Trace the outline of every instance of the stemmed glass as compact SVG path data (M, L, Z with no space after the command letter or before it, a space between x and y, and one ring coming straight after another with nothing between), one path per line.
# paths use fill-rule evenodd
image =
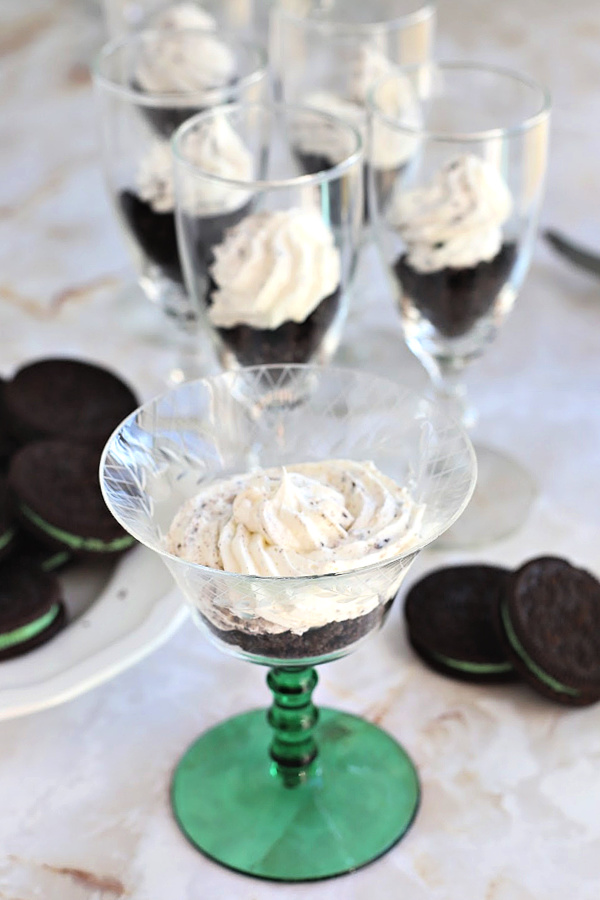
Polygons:
M372 0L368 3L349 3L344 0L279 0L272 7L269 38L269 58L273 73L275 95L280 99L320 109L345 119L366 135L368 91L374 82L385 73L393 72L393 66L425 63L430 57L436 18L435 3L422 0ZM390 140L389 133L370 141L364 161L385 181L393 177L405 160L405 142ZM310 172L338 162L337 148L325 130L313 129L304 135L304 167ZM392 97L392 111L397 112L397 103L404 104L405 96ZM368 208L365 204L365 221L368 221Z
M216 105L242 99L261 100L267 89L268 80L264 54L256 45L220 32L171 28L142 31L109 43L101 50L96 62L94 76L97 92L103 165L110 197L137 270L141 287L148 298L159 305L177 326L181 358L170 379L177 384L197 371L197 317L184 289L180 260L176 242L172 161L169 139L176 128L193 114ZM206 167L222 171L219 146L207 149Z
M475 422L474 410L467 404L463 378L464 369L484 352L511 309L529 268L543 195L549 124L549 99L544 89L526 77L494 66L460 63L448 63L406 68L376 82L370 98L372 132L380 139L404 140L408 159L391 185L372 180L373 213L379 242L398 300L406 344L426 368L438 392L471 427ZM443 538L445 546L481 545L509 533L521 524L536 493L532 477L515 460L489 447L477 446L479 482L467 514ZM387 98L399 89L413 95L410 118L402 111L390 116Z
M337 346L346 314L348 295L353 278L362 217L362 141L354 127L328 114L287 104L233 104L193 117L180 128L173 139L177 230L187 287L205 321L224 367L273 363L328 362ZM339 161L307 175L302 172L302 142L305 135L316 129L326 130L339 152ZM211 145L221 140L224 156L230 163L229 170L210 171L196 148Z
M100 469L105 501L124 528L162 557L191 607L195 621L215 645L238 658L271 667L266 680L274 696L271 709L243 713L206 732L187 751L173 775L172 803L179 826L194 845L225 866L266 879L301 881L329 877L360 867L390 849L410 826L419 802L418 776L407 754L391 736L359 717L329 709L317 710L311 699L318 678L313 667L348 654L383 623L408 567L422 548L438 537L461 513L469 499L475 479L475 458L466 433L439 405L392 382L360 372L332 368L269 366L237 370L180 386L140 408L119 427L107 445ZM338 574L297 577L264 577L233 574L185 561L166 552L165 537L176 510L206 482L252 469L336 458L371 461L425 508L412 543L396 558Z

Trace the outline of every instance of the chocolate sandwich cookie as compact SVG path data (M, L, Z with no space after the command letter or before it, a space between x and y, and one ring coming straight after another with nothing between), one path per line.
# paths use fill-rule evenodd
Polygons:
M3 559L11 553L16 543L17 533L17 526L14 520L8 493L6 480L5 476L0 475L0 559Z
M422 578L408 592L405 603L405 616L411 645L426 663L443 674L464 680L480 682L494 682L512 680L516 675L501 641L496 624L496 612L507 585L510 573L506 568L484 565L466 565L439 569Z
M103 445L119 423L138 406L138 402L132 390L115 374L100 365L67 358L50 358L36 361L21 368L6 385L4 393L8 424L15 438L22 442L44 438L59 438Z
M519 674L540 693L563 704L577 706L588 705L600 699L600 582L587 571L575 567L562 558L541 557L527 562L512 575L499 610L506 650Z
M22 565L11 561L3 563L0 573L0 661L20 655L41 645L58 633L65 624L66 620L60 585L56 577L29 565Z
M11 434L4 405L4 392L6 383L4 379L0 379L0 470L4 471L7 468L10 457L16 448L15 442Z
M106 507L100 489L98 472L100 451L91 446L56 440L35 441L23 447L13 458L9 472L9 488L14 498L16 514L24 528L47 546L82 556L108 555L123 551L134 543L134 539L123 530Z
M45 572L57 572L62 570L74 559L73 555L69 550L55 547L51 547L43 543L30 533L21 529L19 533L15 554L15 558L21 562L29 564Z

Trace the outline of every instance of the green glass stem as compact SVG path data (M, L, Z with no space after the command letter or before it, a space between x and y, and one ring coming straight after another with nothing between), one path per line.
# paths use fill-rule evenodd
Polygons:
M284 667L270 669L267 678L267 683L273 694L273 703L267 715L268 722L274 732L270 747L271 765L271 773L280 779L285 787L293 787L305 782L318 753L314 732L318 719L318 711L312 701L312 693L318 681L318 677L314 668Z
M390 849L410 827L419 804L418 775L409 757L392 736L359 717L327 708L316 709L311 698L318 679L313 668L288 666L271 668L266 679L274 697L270 710L258 709L232 717L201 735L185 753L174 773L171 793L174 815L187 838L209 857L232 869L266 879L290 882L311 881L343 874L366 865Z

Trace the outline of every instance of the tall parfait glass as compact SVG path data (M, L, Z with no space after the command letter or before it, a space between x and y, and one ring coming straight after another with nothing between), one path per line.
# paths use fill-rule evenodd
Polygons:
M175 193L178 239L188 292L215 345L221 363L225 368L274 363L327 363L337 348L346 316L360 237L363 198L361 137L351 125L329 114L289 104L239 104L211 110L186 122L174 135ZM302 172L302 142L305 135L318 128L325 129L341 153L335 165L325 163L312 174Z
M475 412L467 401L463 377L467 367L487 350L514 305L530 265L544 188L550 111L546 90L526 76L492 66L466 63L444 63L405 68L378 81L371 92L371 138L404 143L406 164L390 184L372 179L371 201L377 236L398 303L406 343L428 371L437 392L471 428L475 422ZM536 493L533 478L517 461L493 448L477 445L480 478L473 502L457 526L444 536L445 545L467 546L483 544L510 533L521 524ZM390 98L400 94L412 98L405 108L390 112Z
M264 54L257 46L232 34L200 29L163 28L156 30L144 30L110 42L102 48L97 58L94 71L103 167L109 196L145 296L160 307L174 325L167 338L178 350L179 358L168 379L174 384L201 373L203 363L197 359L197 317L184 286L182 268L176 241L172 153L169 141L176 128L199 111L235 101L263 99L267 90L268 78Z
M431 58L436 20L436 4L430 0L371 0L367 3L350 3L345 0L277 0L271 11L269 35L269 58L272 71L275 96L285 102L305 105L334 115L352 124L366 138L368 117L367 102L369 90L378 79L398 65L424 64ZM369 185L367 171L372 170L376 179L386 182L394 178L405 162L404 145L385 134L367 144L364 157L365 199L362 244L368 243L371 237L368 196ZM338 161L338 148L324 128L313 128L303 136L303 167L308 174ZM371 258L364 247L359 258L361 287L356 290L366 302L368 297L364 283L372 274Z

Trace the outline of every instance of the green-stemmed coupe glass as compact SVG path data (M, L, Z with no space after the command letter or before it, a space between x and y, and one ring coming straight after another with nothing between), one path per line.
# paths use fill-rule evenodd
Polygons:
M101 481L106 503L120 523L141 542L161 555L190 605L196 622L216 645L242 659L270 667L266 680L274 698L270 710L254 710L230 719L206 732L187 750L174 773L171 796L175 816L186 837L205 854L229 868L273 881L308 881L335 876L363 866L391 848L411 825L419 803L419 781L410 758L392 736L359 717L330 709L316 709L311 697L317 681L315 666L346 655L381 625L416 554L456 520L468 502L475 482L476 461L466 432L437 404L388 380L351 370L305 366L259 366L183 384L143 406L122 423L107 444L101 464ZM261 577L229 573L185 561L166 552L165 538L176 511L207 482L251 469L332 459L371 460L425 508L413 543L401 556L339 574L297 577ZM332 610L331 618L305 630L294 627L314 607Z

